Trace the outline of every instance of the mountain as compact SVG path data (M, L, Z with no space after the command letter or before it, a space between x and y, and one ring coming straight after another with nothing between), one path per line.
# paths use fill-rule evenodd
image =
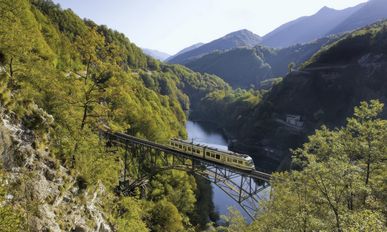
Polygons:
M252 86L260 87L262 81L264 81L268 79L286 75L288 71L288 66L290 63L301 64L307 60L323 46L330 43L336 39L334 38L323 38L310 43L299 45L301 44L282 49L272 49L259 45L253 48L237 48L221 52L219 51L211 53L197 59L190 61L184 65L197 72L213 74L218 76L235 88L248 88Z
M200 57L206 54L216 51L221 51L239 47L253 47L261 42L261 37L245 29L234 32L230 33L223 37L210 42L192 50L188 51L176 56L168 61L171 63L184 64L192 60Z
M299 43L303 43L334 34L339 34L357 29L387 18L387 1L383 0L370 0L370 1L348 8L341 10L337 10L326 7L324 7L315 14L311 16L305 16L285 24L264 36L262 39L262 44L271 47L276 47L278 48L290 46Z
M353 109L362 101L378 99L383 103L387 104L387 43L387 20L371 25L348 34L322 48L303 64L299 70L291 72L279 83L273 86L271 90L262 96L255 97L244 90L235 90L232 94L223 92L206 97L200 105L199 112L195 112L196 120L206 120L216 123L227 131L229 137L234 141L231 145L232 149L242 152L256 154L257 156L270 157L278 162L285 157L289 158L289 149L301 146L306 140L308 135L312 134L314 130L324 125L330 128L339 127L345 124L347 117L353 114ZM289 125L286 121L290 114L300 117L301 127ZM387 109L383 110L382 117L387 118Z
M142 50L145 54L150 56L158 60L163 61L170 57L171 55L168 54L160 51L151 49L143 48L142 49Z
M383 102L387 103L387 78L385 74L387 70L387 21L354 32L333 43L322 49L303 65L301 70L290 73L280 84L276 85L259 105L246 117L241 120L243 125L237 128L241 131L239 135L244 144L253 141L259 146L266 146L285 151L290 147L296 147L304 142L307 134L311 133L323 124L331 128L344 125L346 118L353 114L353 108L363 100L379 99ZM279 120L286 120L287 114L300 115L305 126L300 130L295 129L279 122ZM387 117L386 108L382 117Z
M367 4L363 5L360 9L355 12L349 17L343 21L330 31L330 34L335 34L343 32L348 31L368 25L383 19L387 19L387 1L383 0L370 0Z
M262 39L262 44L271 47L287 47L299 43L303 43L307 42L332 34L331 31L338 25L343 22L347 19L353 14L368 4L360 4L356 6L342 10L337 10L326 7L324 7L315 14L311 16L306 16L302 17L290 22L283 25L266 35ZM350 26L351 29L355 29L357 27ZM344 32L342 31L338 31L335 33Z
M177 56L184 53L188 52L197 48L203 45L205 43L197 43L195 44L183 49L174 55L169 57L170 58L166 59L167 62Z

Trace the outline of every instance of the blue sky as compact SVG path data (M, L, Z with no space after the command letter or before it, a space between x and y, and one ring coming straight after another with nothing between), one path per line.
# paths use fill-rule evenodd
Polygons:
M99 24L104 24L127 35L131 41L142 47L154 49L173 54L186 47L199 42L207 42L220 37L230 32L242 29L247 29L262 36L284 23L302 16L315 14L321 7L326 6L337 9L341 9L361 3L368 0L52 0L65 8L70 8L82 18L89 18Z

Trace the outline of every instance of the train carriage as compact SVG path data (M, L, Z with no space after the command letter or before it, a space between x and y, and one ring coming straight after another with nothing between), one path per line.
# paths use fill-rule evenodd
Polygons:
M183 140L177 139L171 139L169 142L169 146L177 150L182 151L201 158L224 164L242 169L249 170L253 170L255 169L253 161L250 156L229 151L222 151L217 149L188 142Z

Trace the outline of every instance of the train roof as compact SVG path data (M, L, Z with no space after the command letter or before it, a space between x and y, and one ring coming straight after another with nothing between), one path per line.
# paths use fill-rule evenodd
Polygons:
M218 149L216 148L204 145L203 144L193 143L189 141L175 138L174 138L170 140L172 140L189 144L201 147L210 149L216 151L218 151L230 154L231 155L238 156L244 158L246 160L252 160L252 159L249 155L245 154L238 153L231 151Z

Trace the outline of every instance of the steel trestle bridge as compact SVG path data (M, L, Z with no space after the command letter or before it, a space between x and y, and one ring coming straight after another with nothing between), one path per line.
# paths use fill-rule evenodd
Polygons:
M245 170L195 156L190 153L174 149L168 146L125 134L112 132L107 130L100 130L100 136L106 139L108 146L118 146L125 149L123 180L119 183L125 187L121 187L123 191L130 191L131 187L146 185L148 180L153 176L162 171L167 170L174 169L186 171L200 176L208 180L216 185L240 205L253 220L258 211L261 198L261 193L270 186L271 175L266 173L254 170ZM139 173L146 173L146 175L138 175L135 180L128 180L129 165L136 167Z

